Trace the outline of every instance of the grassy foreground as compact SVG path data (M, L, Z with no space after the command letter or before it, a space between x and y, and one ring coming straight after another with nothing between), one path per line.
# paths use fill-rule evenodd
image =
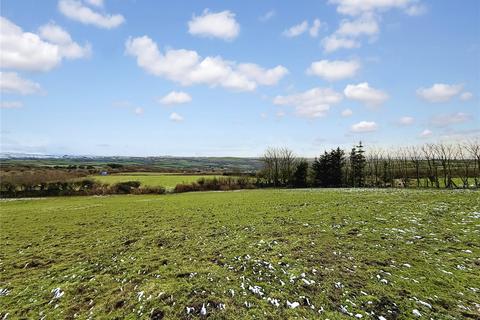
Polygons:
M0 317L39 319L163 319L187 319L201 317L216 319L360 318L367 319L469 319L480 318L480 194L471 191L397 190L264 190L198 193L149 196L73 197L8 201L1 201L0 228Z

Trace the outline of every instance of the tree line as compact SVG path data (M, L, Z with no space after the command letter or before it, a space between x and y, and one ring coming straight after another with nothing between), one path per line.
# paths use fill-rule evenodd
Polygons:
M268 148L262 156L263 168L257 175L257 185L265 187L401 187L466 188L475 188L480 187L480 145L477 140L461 144L432 143L419 146L402 147L395 149L387 149L372 148L367 150L361 142L348 151L338 148L326 151L311 161L298 157L289 148Z

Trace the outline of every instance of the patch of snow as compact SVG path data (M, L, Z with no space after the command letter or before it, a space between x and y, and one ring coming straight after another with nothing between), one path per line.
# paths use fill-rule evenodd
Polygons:
M60 288L56 288L52 290L51 293L53 293L54 297L54 299L58 299L62 297L64 294L64 293Z

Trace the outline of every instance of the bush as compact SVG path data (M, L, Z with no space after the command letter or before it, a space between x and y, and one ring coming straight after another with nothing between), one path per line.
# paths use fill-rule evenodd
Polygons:
M113 193L126 194L132 193L132 191L139 188L141 184L139 181L127 181L123 182L120 182L113 185L111 189L112 189Z
M196 182L188 184L177 184L173 191L176 193L188 192L197 191L216 191L218 190L223 191L243 189L251 189L256 187L251 183L250 178L245 176L237 177L229 177L213 178L201 178Z
M165 188L163 187L145 187L143 188L139 188L132 190L132 193L135 194L165 194L166 192Z

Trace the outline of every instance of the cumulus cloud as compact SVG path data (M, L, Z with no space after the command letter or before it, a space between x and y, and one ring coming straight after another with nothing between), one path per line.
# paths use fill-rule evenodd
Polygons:
M371 107L376 107L381 105L388 99L388 95L384 92L380 90L372 88L367 82L363 82L355 85L351 84L352 85L347 85L344 91L345 96L349 99L355 100L363 103Z
M307 74L314 75L322 78L329 81L335 81L353 77L356 73L360 67L360 63L354 60L336 60L332 61L326 60L322 60L313 62L307 70Z
M342 14L355 16L356 15L360 15L367 12L380 12L385 11L396 8L399 9L408 9L410 5L417 0L330 0L329 2L337 5L337 11Z
M164 54L160 52L156 43L151 40L148 36L129 38L126 42L126 53L137 58L137 65L153 75L160 76L179 83L186 86L196 84L205 84L213 87L220 86L239 91L252 91L259 85L270 85L275 84L288 72L286 68L279 66L272 69L265 69L254 64L238 64L234 62L225 60L219 56L214 57L210 56L203 58L195 51L181 49L177 50L173 49L167 49Z
M418 96L423 99L431 103L446 102L453 98L461 93L463 89L463 85L457 84L452 85L440 83L437 83L428 88L420 88L416 91Z
M188 32L193 35L205 37L219 38L226 40L232 40L236 38L240 31L240 26L235 19L235 14L227 10L220 12L211 12L207 9L205 9L201 16L193 16L192 19L188 23L189 28Z
M353 112L351 109L347 108L348 109L344 109L341 113L341 116L344 117L348 117L352 116Z
M470 92L464 92L460 95L460 99L463 101L467 101L473 98L473 94Z
M315 38L316 37L318 36L319 30L321 26L322 25L320 20L319 19L315 19L313 22L312 26L310 27L309 32L310 36Z
M428 10L426 6L422 4L415 4L405 9L405 12L410 16L419 16L425 14Z
M160 99L159 98L159 103L162 104L166 105L183 104L192 101L191 97L188 93L184 92L180 92L172 91L165 96Z
M184 118L180 115L177 113L173 112L172 114L171 112L170 118L169 116L170 120L171 120L175 122L180 122L184 120Z
M40 37L54 44L58 45L59 53L64 57L70 59L75 59L79 58L88 57L91 55L91 47L88 43L82 47L78 43L74 42L69 34L63 29L59 26L52 22L44 25L39 28L39 33Z
M325 116L332 105L337 104L342 100L342 95L329 88L320 88L316 87L302 93L283 96L276 96L273 101L274 104L279 105L286 105L294 107L297 115L304 117L313 118Z
M398 121L398 125L399 124L403 126L407 126L412 125L415 121L416 120L412 117L408 116L403 116L405 117L401 117Z
M89 43L82 47L72 40L69 34L63 29L52 22L39 28L39 35L29 32L25 32L18 26L4 17L0 17L0 46L2 49L0 56L0 67L7 69L12 69L34 71L48 71L60 64L63 58L74 59L90 56L91 50Z
M377 34L379 31L379 27L377 22L373 15L369 14L366 14L355 20L344 20L340 23L339 27L335 33L341 36L346 36L357 37L363 35L371 36Z
M379 33L379 26L377 20L373 14L364 14L354 20L349 20L345 19L341 21L339 28L331 35L323 39L322 44L326 53L332 52L341 49L350 49L360 47L360 42L356 39L362 36L367 36L372 37Z
M283 32L283 35L287 37L296 37L302 34L308 30L308 22L305 20L299 24L293 26Z
M456 112L458 113L440 115L434 116L431 120L431 124L438 127L445 127L454 124L458 124L466 122L472 120L473 117L469 114L462 112Z
M312 22L312 25L310 26L309 22L306 20L285 30L282 34L286 37L292 38L295 37L299 36L308 31L309 35L314 38L318 36L319 32L320 29L322 25L321 21L317 18Z
M338 37L337 35L333 34L333 35L326 37L322 40L322 44L325 53L330 53L335 51L339 49L349 49L356 48L360 47L360 43L356 40L342 37Z
M0 71L0 92L8 94L17 94L26 95L38 93L41 93L41 88L39 84L26 79L20 77L17 73L13 72L4 72Z
M251 63L243 63L238 65L238 71L242 74L255 81L261 85L274 85L278 83L284 76L288 74L288 69L280 65L268 70L261 67L255 64Z
M431 136L434 133L431 130L427 129L423 130L419 135L419 137L423 138L427 138Z
M275 10L271 10L267 12L264 15L259 18L260 21L265 22L271 19L276 15L276 11Z
M126 22L123 16L119 14L110 14L97 12L86 6L80 1L74 0L60 0L58 4L58 8L61 13L67 17L73 20L80 22L84 24L91 25L102 28L106 29L110 29L115 28ZM104 3L101 1L93 1L100 3Z
M375 122L371 121L362 121L360 122L355 124L351 126L351 132L358 133L364 133L373 132L377 130L378 129L378 125Z
M353 17L353 19L346 19L342 20L338 29L333 34L328 37L324 38L322 44L326 53L332 52L341 49L350 49L360 47L359 41L355 39L361 36L369 36L371 39L380 32L378 21L381 17L381 13L395 8L404 10L408 15L419 15L423 13L426 8L416 0L367 0L363 1L359 0L329 0L330 3L337 5L337 12L343 15L347 15Z
M23 103L19 101L5 101L1 100L0 103L0 108L3 109L17 109L23 107Z
M86 2L87 3L93 6L99 7L103 7L104 3L104 0L85 0Z

